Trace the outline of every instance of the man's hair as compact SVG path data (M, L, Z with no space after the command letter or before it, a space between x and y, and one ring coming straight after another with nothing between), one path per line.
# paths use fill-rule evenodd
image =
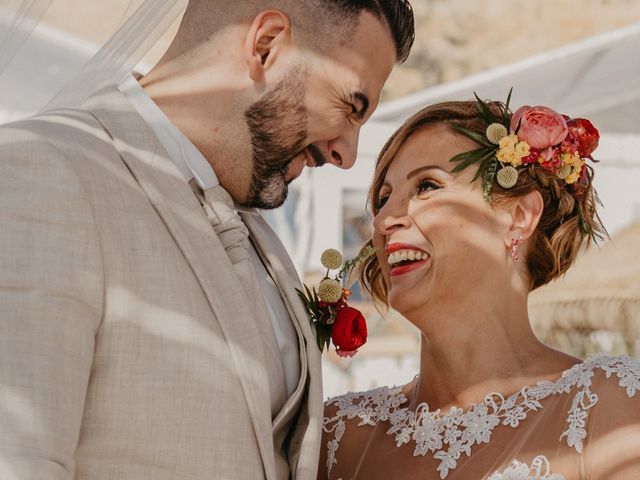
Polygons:
M352 40L361 12L369 12L386 25L394 42L398 62L404 62L408 56L415 37L413 9L407 0L237 0L233 2L217 0L190 0L174 43L171 48L173 57L183 53L194 46L208 41L221 29L230 24L250 20L261 11L269 9L277 9L288 15L291 21L293 35L301 44L316 50L328 51L338 43L342 43Z

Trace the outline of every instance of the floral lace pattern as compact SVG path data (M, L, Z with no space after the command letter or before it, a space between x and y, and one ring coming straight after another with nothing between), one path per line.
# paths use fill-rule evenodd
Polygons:
M346 394L327 401L327 406L337 406L334 417L324 417L323 428L326 433L333 433L333 438L327 444L328 451L326 465L328 474L337 462L336 453L346 428L346 420L359 419L357 426L374 426L380 422L388 422L390 426L386 433L394 436L397 447L414 442L414 456L424 456L430 452L439 463L437 468L441 479L445 479L450 471L456 468L458 460L463 453L470 457L474 444L489 443L493 430L500 424L515 428L532 412L540 410L542 400L552 395L569 394L574 389L575 393L566 421L568 425L559 439L566 438L567 445L582 453L589 410L598 402L598 396L590 390L595 369L601 369L608 378L615 374L618 378L618 384L625 389L628 396L633 397L640 388L640 360L624 356L598 355L565 371L557 381L540 381L536 385L524 387L507 398L498 393L487 394L482 403L476 404L465 410L455 407L446 412L430 411L426 403L420 403L414 412L403 406L407 401L401 387L389 388L384 386L368 392ZM496 479L531 478L506 476L506 472ZM543 477L538 478L557 480L562 477Z
M538 456L533 459L531 467L515 459L507 469L502 472L497 472L491 475L487 480L565 480L565 477L559 474L552 474L548 460L545 456Z

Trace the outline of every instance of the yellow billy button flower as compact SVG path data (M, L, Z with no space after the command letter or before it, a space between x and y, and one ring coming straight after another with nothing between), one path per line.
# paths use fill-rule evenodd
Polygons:
M327 303L333 303L338 302L341 298L343 293L341 285L338 281L333 279L325 278L320 283L318 289L318 297L323 301Z
M494 122L489 125L486 130L486 136L489 141L493 144L498 145L501 139L507 136L508 132L505 126L500 123Z
M508 189L513 187L517 183L518 177L518 171L512 166L507 166L497 171L496 179L499 185L503 188Z
M342 254L338 250L334 249L326 249L321 256L321 262L324 267L328 269L333 270L339 269L342 265L343 259Z

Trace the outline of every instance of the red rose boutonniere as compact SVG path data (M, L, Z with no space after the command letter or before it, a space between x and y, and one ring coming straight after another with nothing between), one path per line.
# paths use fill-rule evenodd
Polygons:
M324 251L321 258L322 265L327 268L327 272L317 288L304 285L304 291L297 290L298 294L303 302L310 316L311 321L316 330L316 337L318 346L321 352L333 343L337 354L344 357L354 356L357 351L367 340L367 331L366 322L361 312L346 303L352 292L342 286L343 278L347 277L355 266L375 253L375 248L369 247L364 249L355 259L344 262L341 253L334 249L329 249ZM332 278L328 275L330 271L339 269L338 273Z

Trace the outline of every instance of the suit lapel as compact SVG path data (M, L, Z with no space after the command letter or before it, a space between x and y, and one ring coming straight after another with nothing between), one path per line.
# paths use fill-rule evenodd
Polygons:
M255 326L255 316L243 298L244 291L224 249L191 189L158 141L154 133L132 107L127 98L114 85L100 91L89 100L85 106L111 136L116 149L171 234L198 279L226 339L241 382L261 453L267 479L275 479L275 469L270 406L268 401L269 393L268 376L263 374L264 364L263 340Z

